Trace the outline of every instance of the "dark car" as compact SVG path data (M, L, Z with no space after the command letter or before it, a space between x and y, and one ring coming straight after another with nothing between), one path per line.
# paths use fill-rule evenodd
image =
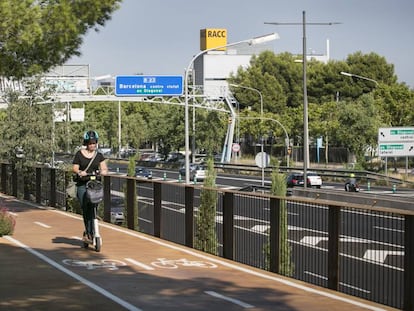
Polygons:
M302 173L292 173L294 174L290 174L287 178L287 186L290 187L300 186L304 186L304 177Z
M152 171L144 167L137 167L135 170L135 176L138 177L144 177L150 179L152 179Z

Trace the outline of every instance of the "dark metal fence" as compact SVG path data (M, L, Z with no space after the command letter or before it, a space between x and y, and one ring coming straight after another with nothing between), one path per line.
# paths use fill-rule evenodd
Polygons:
M197 238L196 223L201 203L200 197L204 191L213 191L217 193L215 221L219 256L262 269L286 275L299 280L404 310L414 310L414 211L375 207L345 202L336 202L312 198L280 197L257 193L250 193L169 182L161 180L148 180L112 175L104 177L105 195L103 206L104 221L110 222L111 210L111 197L118 196L124 198L124 206L127 214L125 226L134 230L134 222L138 218L138 230L183 245L194 247ZM1 164L1 192L59 208L65 209L65 187L62 182L68 179L64 172L53 169L33 169L34 177L23 182L31 186L17 187L22 177L18 171L12 170L8 164ZM138 202L138 210L134 210L134 201Z

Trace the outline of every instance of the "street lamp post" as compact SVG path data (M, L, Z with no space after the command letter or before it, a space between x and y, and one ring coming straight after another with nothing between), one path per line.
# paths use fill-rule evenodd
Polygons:
M309 147L308 140L309 142L308 119L308 101L307 96L306 63L307 60L306 55L306 25L328 25L341 24L336 22L320 23L306 23L306 14L304 10L303 13L302 23L289 23L269 22L265 22L265 24L278 25L301 25L303 30L303 45L302 54L303 76L303 112L304 134L303 142L304 144L304 156L303 154L304 160L303 166L304 176L304 187L307 188L307 172L309 165Z
M290 141L287 132L286 128L284 127L282 123L277 120L270 118L264 118L263 115L263 100L262 93L256 89L249 87L244 86L236 84L229 84L229 86L236 87L238 87L255 91L259 93L261 102L261 117L258 119L264 120L268 120L273 121L279 124L282 128L285 134L286 138L285 145L286 143L287 153L287 167L289 167L289 156L288 152L289 144ZM258 118L250 117L245 117L242 119L256 119Z
M185 89L184 91L185 93L185 181L187 184L190 183L189 173L190 173L189 167L190 163L189 158L190 149L189 134L189 111L188 96L189 98L188 89L188 81L189 71L193 66L194 61L200 56L210 51L217 50L245 43L252 45L262 44L276 39L279 37L277 33L273 33L266 35L257 37L232 43L225 45L207 49L199 52L193 57L186 68L185 73L184 85Z
M376 80L362 76L346 72L341 71L340 74L351 77L354 77L362 79L373 82L378 86L379 84Z
M263 117L263 98L262 93L258 90L254 88L251 87L234 84L229 84L230 86L237 87L245 89L254 91L258 93L260 98L260 110L261 120ZM264 152L263 139L261 134L261 157L262 181L262 187L264 187L264 163Z

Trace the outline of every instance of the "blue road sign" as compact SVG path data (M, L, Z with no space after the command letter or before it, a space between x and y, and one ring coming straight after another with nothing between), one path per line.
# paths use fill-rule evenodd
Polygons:
M118 96L175 96L183 94L183 76L116 76L115 83L115 95Z

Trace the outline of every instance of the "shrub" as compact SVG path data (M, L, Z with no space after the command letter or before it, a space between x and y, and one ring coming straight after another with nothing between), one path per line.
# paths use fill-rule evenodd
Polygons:
M12 235L14 230L15 225L15 221L14 217L10 214L6 208L0 208L0 236L7 235Z

